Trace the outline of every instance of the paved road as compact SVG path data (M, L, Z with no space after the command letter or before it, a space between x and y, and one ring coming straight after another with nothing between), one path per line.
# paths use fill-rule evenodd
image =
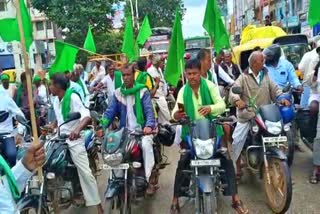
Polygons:
M287 213L302 214L315 214L320 212L320 205L319 201L320 195L320 186L309 184L308 180L309 174L312 168L311 165L312 155L310 150L305 146L305 153L297 152L296 151L294 163L292 170L294 182L293 193L293 198L290 209ZM141 204L137 205L133 213L136 214L168 214L173 190L173 183L177 160L178 160L178 148L169 148L171 149L166 149L165 154L167 154L171 163L164 171L163 169L160 179L160 189L154 197L148 198ZM263 188L258 178L249 175L247 171L245 174L239 186L239 192L242 199L250 210L250 213L271 213L266 204ZM218 201L220 208L219 213L227 214L230 213L235 213L230 207L231 202L230 198L225 197L221 197ZM183 214L190 214L194 213L194 208L193 201L186 201L181 210ZM95 213L93 209L79 209L71 208L66 213L75 213L80 214ZM99 179L99 189L102 197L106 184L105 185L106 175L102 175Z

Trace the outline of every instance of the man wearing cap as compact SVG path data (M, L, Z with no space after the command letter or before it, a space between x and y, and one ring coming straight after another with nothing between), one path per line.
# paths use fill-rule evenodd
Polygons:
M8 74L2 74L1 77L1 82L3 87L7 92L11 98L13 98L16 91L16 87L15 84L10 84L10 78Z
M160 124L168 124L171 118L170 113L166 99L167 93L168 95L168 90L166 82L165 82L161 67L163 67L163 61L161 61L161 57L158 55L154 55L152 61L152 65L151 67L147 69L147 71L154 80L154 82L158 82L159 86L155 93L154 97L155 97L154 101L159 109L158 115L158 119Z

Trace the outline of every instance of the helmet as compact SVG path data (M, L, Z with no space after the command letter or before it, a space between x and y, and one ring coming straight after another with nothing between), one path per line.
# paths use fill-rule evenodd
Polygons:
M284 124L290 123L294 118L295 117L295 113L293 105L289 106L282 106L280 107L280 111L282 118Z
M170 147L174 142L175 136L175 129L169 125L160 125L159 128L159 132L157 136L157 139L162 145Z
M46 170L53 172L57 174L63 173L63 171L67 165L68 163L67 156L68 150L68 146L63 144L57 143L53 141L50 141L45 144L46 159L45 166L44 166Z
M281 56L281 48L278 44L274 44L268 47L269 48L264 49L263 54L265 55L266 59L266 64L267 66L272 65L278 63Z

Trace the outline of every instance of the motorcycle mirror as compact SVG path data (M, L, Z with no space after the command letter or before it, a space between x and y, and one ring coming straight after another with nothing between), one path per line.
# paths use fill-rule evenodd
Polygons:
M68 123L72 121L77 120L81 118L81 114L78 112L71 112L73 113L69 113L68 118L64 123Z
M283 88L282 91L284 93L290 92L289 91L291 87L291 85L289 84Z
M99 112L93 111L91 111L90 114L91 118L92 118L97 121L99 121L100 117L101 116L97 113Z
M241 87L233 87L232 89L232 93L239 95L240 95L244 92L243 91Z

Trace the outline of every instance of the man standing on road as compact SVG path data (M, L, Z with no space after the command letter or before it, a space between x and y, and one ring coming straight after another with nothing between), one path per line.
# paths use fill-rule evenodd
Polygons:
M68 119L69 112L79 112L81 115L81 119L63 125L60 130L61 134L66 134L70 137L67 142L71 157L77 169L79 176L81 186L86 203L86 206L97 206L98 212L100 214L104 213L102 207L96 180L89 166L89 162L87 152L84 143L84 137L81 133L91 121L89 110L84 106L79 96L69 86L69 81L63 74L57 73L51 76L50 92L56 97L53 104L56 117L56 122L51 125L48 128L52 129L59 126Z

